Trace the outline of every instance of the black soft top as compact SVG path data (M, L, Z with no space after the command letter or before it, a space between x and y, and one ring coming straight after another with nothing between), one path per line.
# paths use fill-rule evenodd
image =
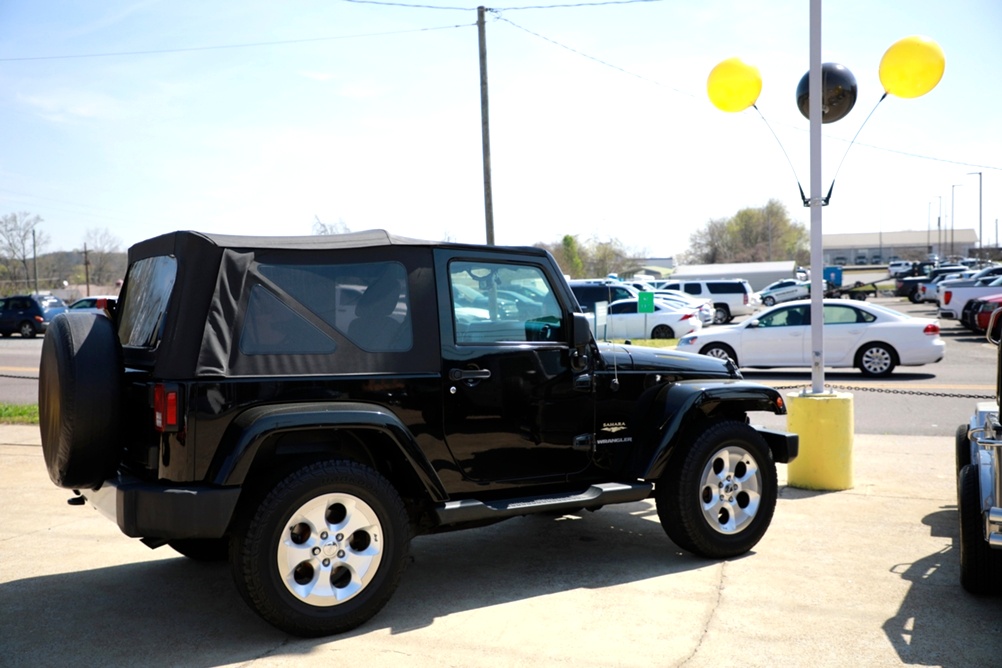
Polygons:
M217 234L192 231L178 231L169 233L137 243L129 249L129 265L141 258L163 255L181 256L179 251L185 255L225 248L241 250L256 249L317 250L347 249L391 245L444 245L440 242L425 241L390 234L384 230L364 231L333 235L295 236L253 236Z
M129 269L143 259L166 256L176 257L176 276L166 312L162 314L162 334L156 349L124 348L127 365L150 369L156 377L179 379L195 377L327 373L352 369L357 373L375 369L378 356L358 354L347 361L344 353L335 360L328 355L241 356L236 349L236 330L245 312L251 287L261 281L257 269L259 262L295 265L391 260L406 267L416 330L430 335L416 338L414 347L395 362L400 371L430 370L438 362L436 305L433 271L433 249L446 247L474 251L488 250L485 246L419 240L389 234L384 229L334 235L300 236L250 236L213 234L191 231L176 231L140 242L129 248ZM533 247L507 248L515 255L548 256L547 250ZM127 275L120 304L129 302L130 279Z

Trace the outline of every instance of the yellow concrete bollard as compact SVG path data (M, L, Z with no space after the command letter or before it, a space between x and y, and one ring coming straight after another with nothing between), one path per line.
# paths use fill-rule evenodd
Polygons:
M788 411L788 431L799 435L799 453L796 459L788 464L787 477L789 486L806 489L833 491L853 488L853 464L852 453L854 426L852 395L847 393L805 394L792 393L787 395Z

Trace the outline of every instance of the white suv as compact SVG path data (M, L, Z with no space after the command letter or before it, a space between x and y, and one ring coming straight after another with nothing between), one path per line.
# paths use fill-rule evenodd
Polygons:
M735 316L752 314L759 307L760 303L749 283L743 279L719 279L715 280L669 280L663 285L663 289L672 290L679 290L695 296L712 300L714 307L714 324L721 324L731 321Z

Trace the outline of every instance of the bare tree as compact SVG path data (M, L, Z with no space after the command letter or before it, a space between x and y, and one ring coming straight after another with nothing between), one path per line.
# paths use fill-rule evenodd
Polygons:
M23 212L0 215L0 260L6 269L5 273L14 285L23 278L26 289L31 289L32 263L38 251L48 243L48 237L38 229L43 220L40 216Z
M109 285L122 276L118 275L122 270L119 260L121 243L120 239L116 237L107 229L92 228L87 230L84 241L87 252L85 261L89 263L89 275L91 283L97 285Z
M350 231L343 219L339 219L337 223L325 223L320 220L318 216L315 216L315 220L313 226L313 234L316 235L322 236L346 233Z

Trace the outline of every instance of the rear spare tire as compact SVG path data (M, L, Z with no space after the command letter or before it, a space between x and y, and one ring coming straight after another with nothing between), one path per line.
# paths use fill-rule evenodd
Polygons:
M94 313L58 314L50 324L42 345L39 376L39 416L43 454L50 478L57 486L74 489L96 487L114 472L116 463L123 373L122 350L112 323L107 317Z

